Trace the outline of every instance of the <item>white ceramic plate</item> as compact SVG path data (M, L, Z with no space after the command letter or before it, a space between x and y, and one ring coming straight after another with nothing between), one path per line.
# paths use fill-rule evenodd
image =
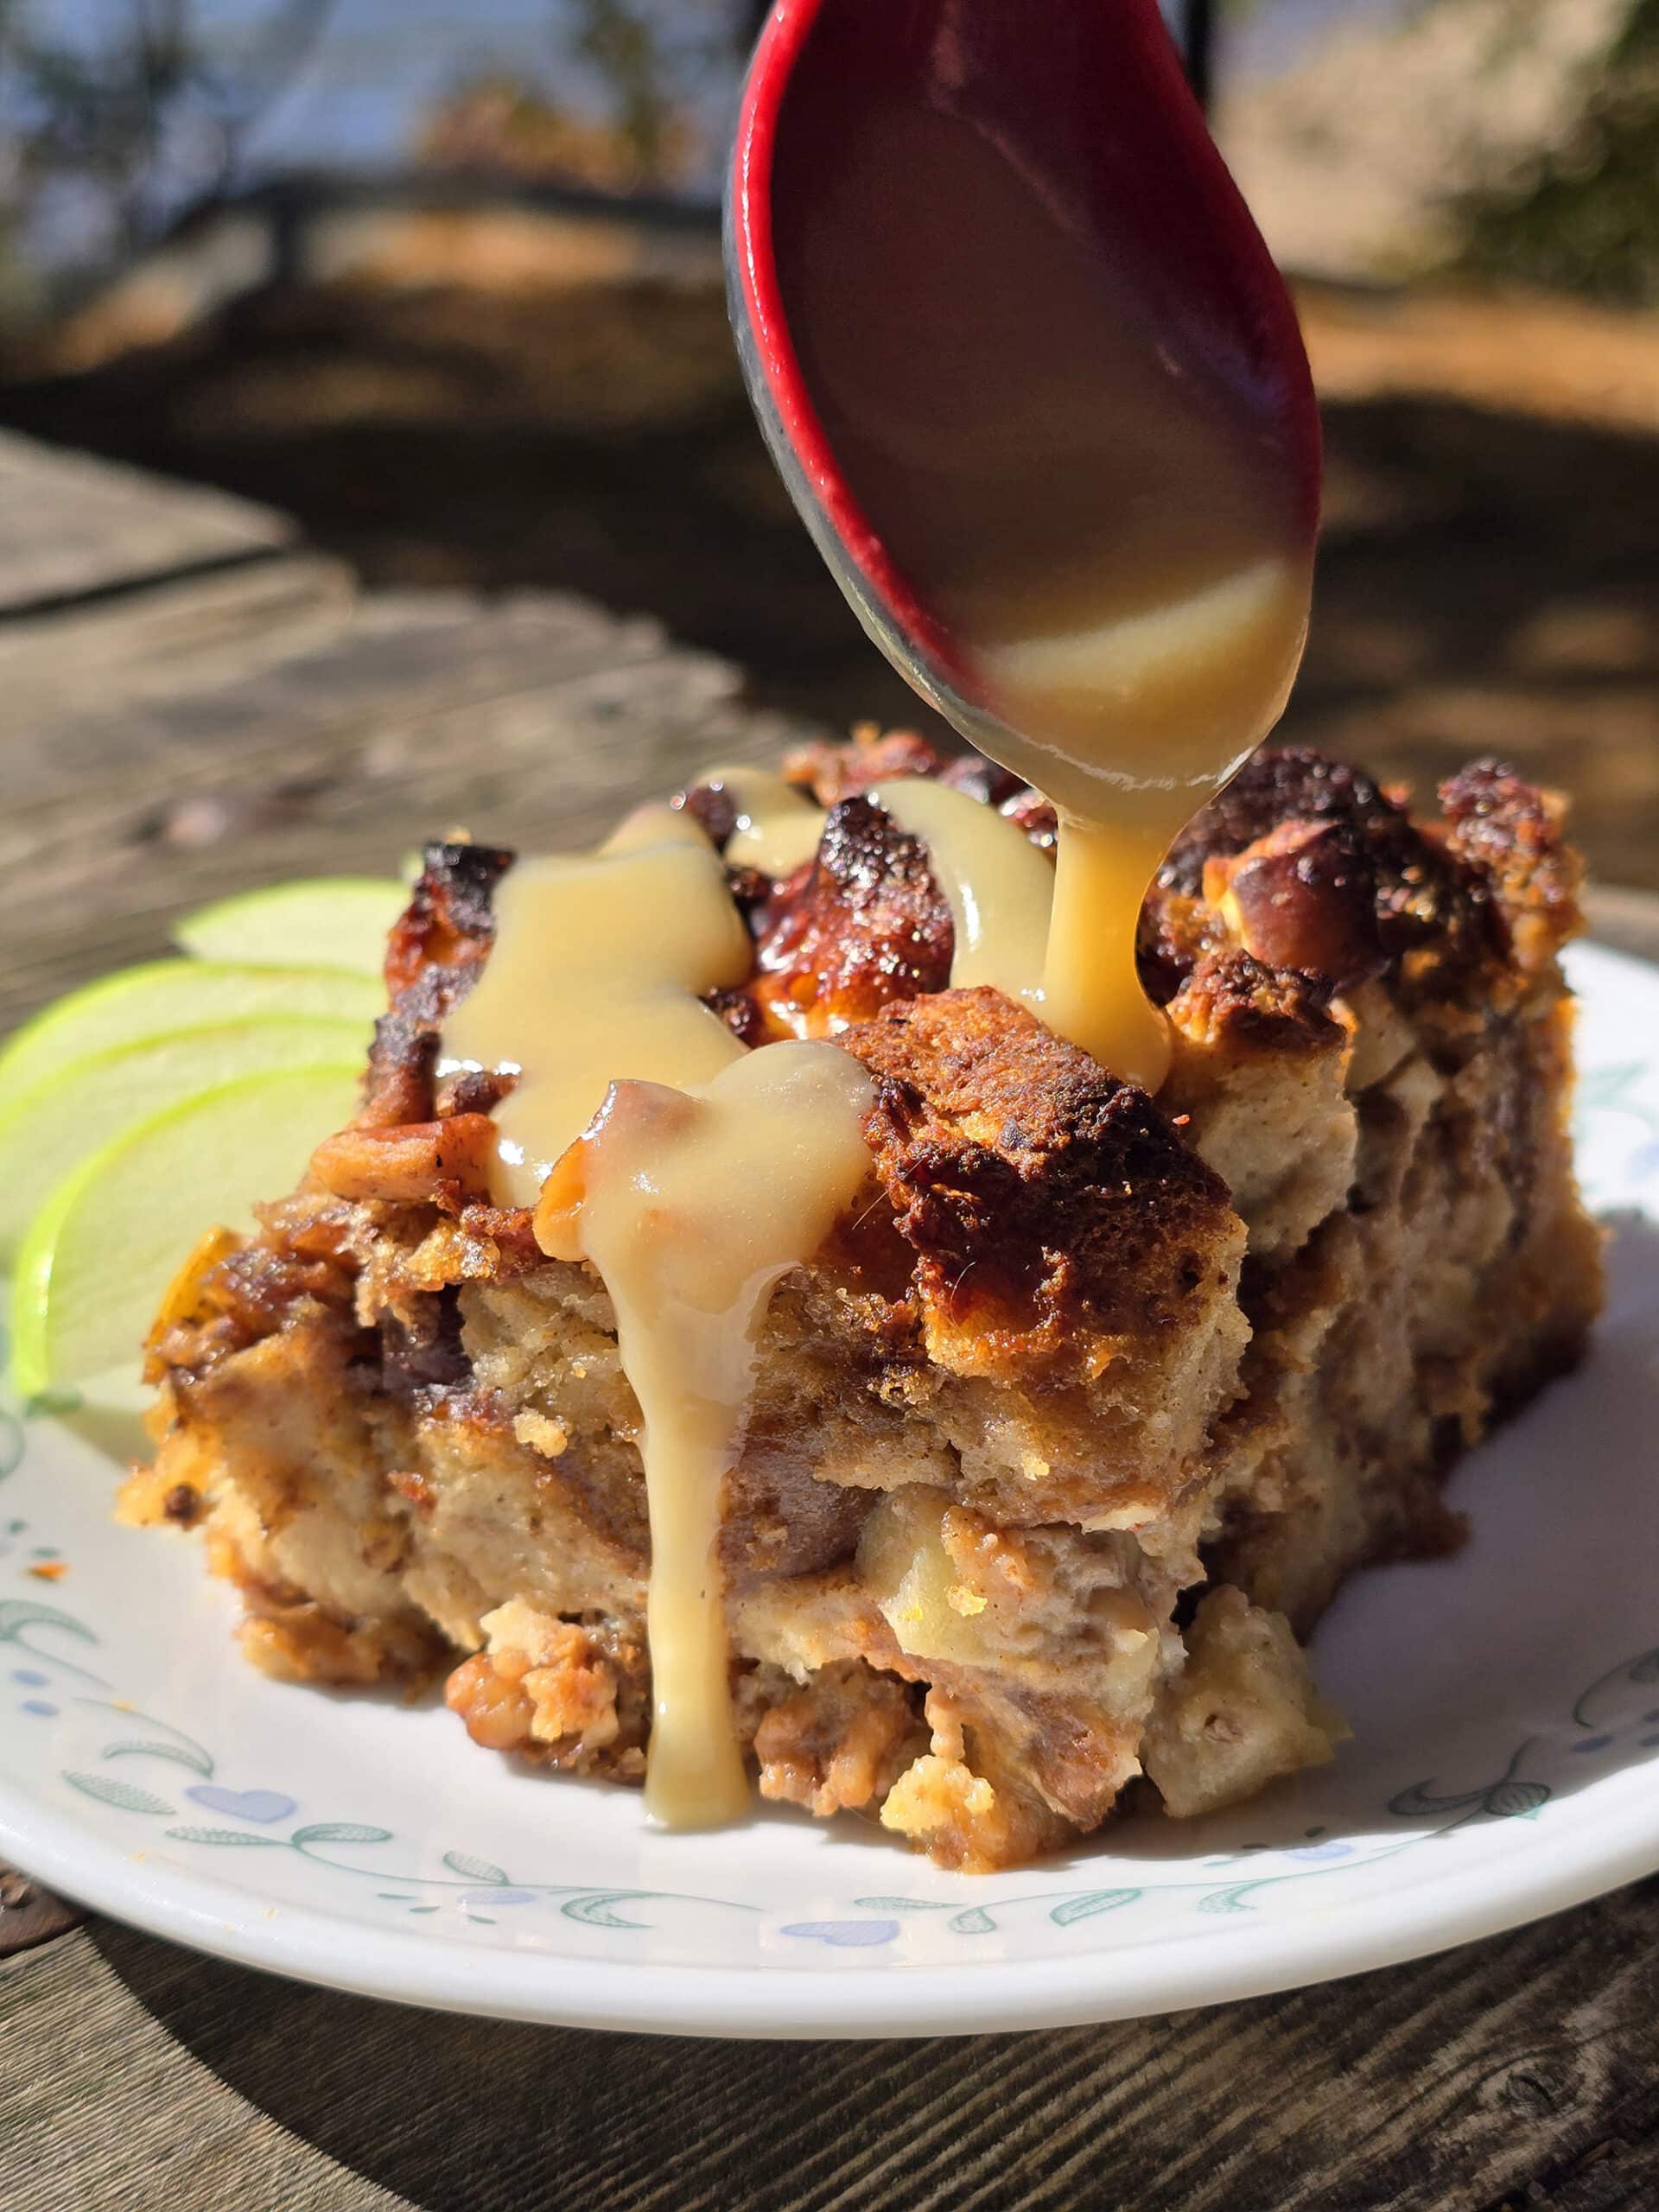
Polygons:
M979 1880L938 1872L862 1826L762 1811L743 1829L684 1839L648 1832L635 1794L518 1771L474 1750L442 1709L271 1684L233 1652L229 1596L202 1580L198 1547L111 1524L110 1464L51 1420L0 1418L0 1853L77 1899L153 1931L254 1966L387 1998L536 2021L728 2035L893 2035L1071 2024L1214 2002L1395 1962L1563 1908L1659 1866L1659 970L1587 948L1572 963L1583 1001L1580 1159L1592 1201L1614 1225L1611 1303L1591 1361L1468 1463L1455 1484L1474 1539L1455 1560L1371 1572L1351 1585L1318 1637L1319 1681L1346 1707L1356 1732L1334 1766L1199 1826L1146 1821L1027 1871Z

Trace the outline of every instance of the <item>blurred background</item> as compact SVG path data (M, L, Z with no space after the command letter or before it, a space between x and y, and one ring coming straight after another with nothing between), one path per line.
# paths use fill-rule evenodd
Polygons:
M717 183L744 57L763 10L751 0L0 0L0 424L270 501L373 587L568 588L732 658L759 701L830 723L921 714L857 631L789 510L753 431L728 344L719 273ZM1471 753L1497 751L1575 792L1580 830L1603 877L1659 888L1659 0L1170 0L1222 144L1297 293L1329 426L1327 524L1313 641L1286 734L1424 782Z

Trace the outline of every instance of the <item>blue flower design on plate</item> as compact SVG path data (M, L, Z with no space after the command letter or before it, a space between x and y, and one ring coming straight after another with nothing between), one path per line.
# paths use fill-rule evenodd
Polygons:
M786 1924L780 1931L786 1936L817 1941L831 1948L861 1948L882 1945L893 1940L899 1932L899 1923L895 1919L842 1919L804 1922Z
M190 1787L183 1794L206 1809L229 1817L262 1824L272 1823L287 1818L298 1809L296 1799L276 1791L257 1789L239 1791L213 1784L200 1784Z

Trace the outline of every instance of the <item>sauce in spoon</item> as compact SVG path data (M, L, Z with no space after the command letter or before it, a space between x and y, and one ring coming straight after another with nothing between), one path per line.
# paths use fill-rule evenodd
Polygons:
M1289 299L1198 116L1151 0L1045 0L1040 15L992 0L784 0L758 56L745 109L734 209L741 296L765 376L768 428L837 571L880 641L980 747L1049 794L1063 822L1043 991L1045 1017L1120 1074L1156 1089L1167 1068L1166 1026L1139 988L1133 945L1144 889L1173 836L1263 738L1283 709L1306 631L1318 498L1318 418Z

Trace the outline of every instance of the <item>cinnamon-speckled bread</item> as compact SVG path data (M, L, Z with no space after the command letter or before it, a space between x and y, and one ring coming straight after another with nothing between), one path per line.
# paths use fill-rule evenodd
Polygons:
M866 794L884 777L942 774L1051 846L1054 823L1042 798L982 761L945 762L900 734L798 755L789 772L831 810L817 860L786 880L729 871L756 946L751 982L710 1001L743 1040L832 1036L874 1077L868 1185L812 1264L785 1278L769 1310L745 1445L726 1488L722 1537L735 1698L765 1794L822 1813L864 1810L951 1866L1002 1866L1095 1827L1142 1772L1173 1815L1196 1815L1330 1755L1343 1726L1313 1691L1300 1643L1351 1567L1459 1541L1441 1484L1457 1454L1580 1350L1600 1297L1599 1243L1574 1192L1566 1135L1571 1017L1557 955L1575 925L1577 872L1554 800L1490 763L1464 772L1423 825L1359 772L1300 752L1263 753L1179 841L1143 914L1141 972L1175 1028L1173 1072L1155 1105L993 990L950 991L951 920L922 846ZM448 1670L448 1699L478 1744L577 1771L639 1777L651 1711L643 1605L650 1559L634 1400L620 1368L610 1300L590 1270L543 1257L525 1215L492 1208L484 1185L500 1077L434 1078L439 1023L490 954L492 893L511 855L435 846L388 953L390 989L357 1123L321 1149L302 1191L264 1209L261 1234L177 1285L152 1344L157 1459L128 1484L125 1511L204 1530L212 1566L242 1586L248 1656L276 1674L338 1683ZM707 785L681 798L721 846L734 827L729 799Z

